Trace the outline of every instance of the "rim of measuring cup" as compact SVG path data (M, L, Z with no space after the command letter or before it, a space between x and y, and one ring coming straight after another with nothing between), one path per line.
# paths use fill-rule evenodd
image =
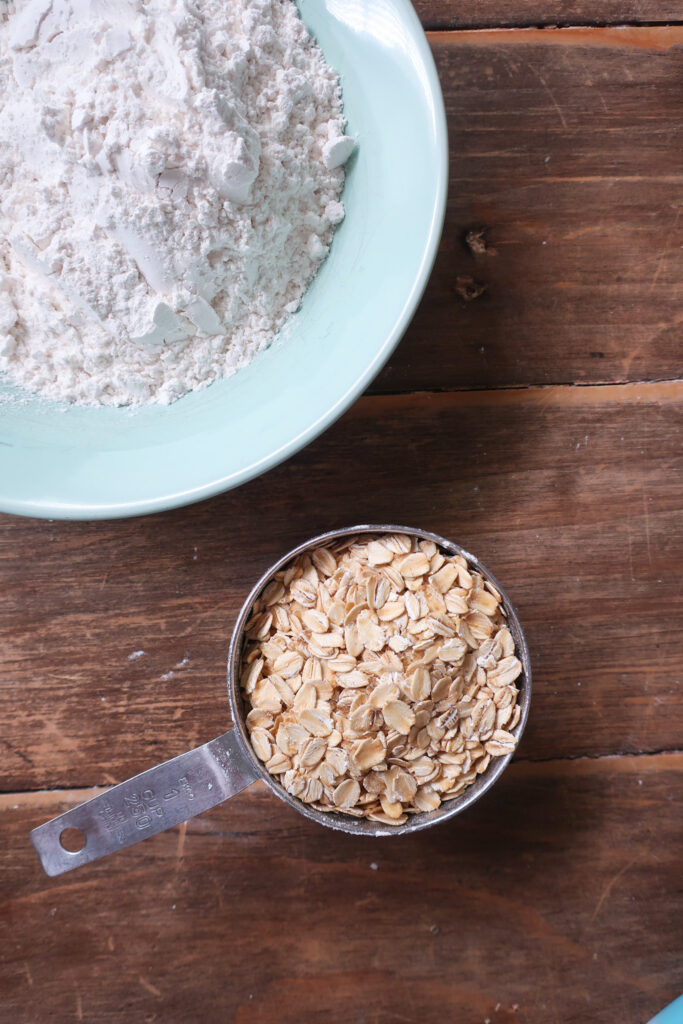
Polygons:
M229 649L227 667L227 683L229 703L238 740L256 777L263 781L278 797L304 816L326 827L356 835L385 836L403 835L424 829L451 819L479 800L498 780L512 759L514 752L492 760L489 766L459 797L444 802L435 811L410 814L405 825L395 826L333 812L320 811L288 793L275 777L270 775L251 747L246 725L240 683L240 667L245 629L253 604L274 575L295 558L306 551L349 536L372 533L390 534L402 533L433 542L449 553L462 555L469 565L481 573L500 593L508 623L523 670L518 682L519 690L520 720L512 732L519 743L527 723L531 698L531 672L529 651L522 628L512 603L494 575L474 556L455 543L434 533L416 528L396 525L365 524L332 530L309 539L283 555L261 577L252 589L242 607L236 622Z

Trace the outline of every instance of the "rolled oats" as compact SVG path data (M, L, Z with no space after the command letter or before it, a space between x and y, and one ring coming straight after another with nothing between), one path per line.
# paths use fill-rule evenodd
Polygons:
M245 705L246 723L254 752L290 794L324 812L334 811L394 825L405 823L409 814L428 813L461 794L494 759L511 753L517 742L512 732L521 717L516 682L522 671L498 591L459 555L449 555L434 544L404 535L345 539L298 557L269 583L254 604L246 628L240 681Z

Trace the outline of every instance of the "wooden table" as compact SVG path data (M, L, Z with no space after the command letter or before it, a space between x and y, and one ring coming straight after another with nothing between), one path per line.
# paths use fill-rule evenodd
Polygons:
M681 0L418 0L444 85L451 130L451 188L445 234L428 294L403 343L373 387L338 424L296 458L239 490L186 510L131 521L73 524L0 518L1 971L1 1021L285 1024L289 1022L464 1024L641 1024L683 990L681 587L682 552L681 351L683 316L682 132L683 30ZM307 822L258 787L173 831L59 880L45 878L27 841L29 829L96 791L226 730L224 663L232 622L249 586L276 555L314 532L360 520L400 520L444 533L479 554L508 587L528 631L536 678L530 725L515 761L495 790L469 813L437 830L392 842L337 835Z

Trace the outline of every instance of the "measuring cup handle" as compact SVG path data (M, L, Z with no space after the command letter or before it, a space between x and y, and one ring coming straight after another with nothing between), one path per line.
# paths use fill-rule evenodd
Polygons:
M201 746L146 771L112 788L34 829L29 835L48 876L56 876L166 830L228 799L255 781L256 775L231 731ZM62 845L61 838L65 829L78 829L85 836L85 845L77 852L71 852Z

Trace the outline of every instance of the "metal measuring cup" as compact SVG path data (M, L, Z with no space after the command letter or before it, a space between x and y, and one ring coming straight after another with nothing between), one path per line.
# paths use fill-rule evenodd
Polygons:
M433 542L448 554L459 554L498 589L523 672L518 681L521 716L512 734L519 740L527 723L531 694L531 677L529 652L518 618L505 592L492 574L473 556L450 541L427 531L393 525L365 525L336 530L312 538L284 555L257 582L240 611L229 648L227 668L228 696L234 729L205 744L146 771L81 804L31 831L30 837L46 873L53 877L165 831L232 797L259 779L266 784L277 796L307 818L327 827L353 834L380 836L404 835L447 821L477 801L500 778L513 753L492 760L488 768L458 797L441 804L435 811L414 814L400 827L335 813L319 811L290 794L267 770L250 746L239 679L245 627L255 600L277 572L303 552L357 534L404 534ZM73 853L62 844L65 830L77 829L86 840L82 848Z

